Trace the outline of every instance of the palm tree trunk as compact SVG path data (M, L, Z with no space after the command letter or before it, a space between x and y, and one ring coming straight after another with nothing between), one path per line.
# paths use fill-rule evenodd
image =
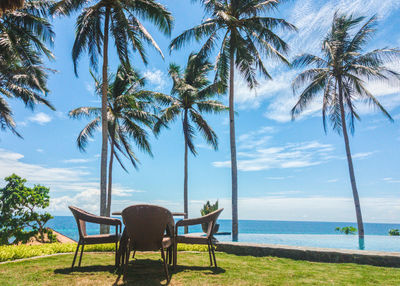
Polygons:
M231 160L231 166L232 188L232 240L237 242L238 238L238 195L237 172L236 144L235 138L235 134L234 101L234 55L232 51L230 53L230 75L229 98L229 108L230 130L230 138Z
M108 136L107 104L108 82L108 49L109 27L110 9L111 8L107 7L105 13L104 29L103 52L102 83L102 108L101 112L102 116L102 138L101 161L100 188L100 215L105 217L106 213L106 209L107 175L107 170ZM100 233L102 234L107 233L107 227L104 225L100 225Z
M114 150L114 142L112 141L111 143L110 158L108 170L108 183L107 202L107 206L106 213L109 218L111 215L111 210L112 192L112 174L113 168ZM109 231L109 226L107 226L108 228L108 233Z
M184 163L184 208L185 218L188 218L188 139L186 135L184 135L185 146ZM188 127L187 126L188 117L187 110L185 110L184 117L184 126ZM188 226L184 226L184 233L188 233Z
M351 153L349 144L349 140L347 131L345 114L344 107L342 89L342 84L339 79L339 100L341 116L341 120L343 135L344 139L348 165L350 178L352 189L354 202L358 227L359 243L359 248L364 250L364 229L361 210L359 198L356 183L353 165Z

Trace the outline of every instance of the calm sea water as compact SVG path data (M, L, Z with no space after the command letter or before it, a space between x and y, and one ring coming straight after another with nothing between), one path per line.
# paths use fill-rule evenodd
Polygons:
M292 221L271 221L239 220L239 241L244 242L263 243L289 245L296 246L303 246L322 247L348 249L358 249L358 239L357 235L343 235L336 232L334 228L339 227L352 226L357 227L355 223L332 222L314 222ZM389 251L400 252L400 237L393 237L388 235L389 229L400 229L400 224L391 224L365 223L365 250ZM57 216L48 222L48 226L61 233L73 239L78 240L78 233L75 221L72 216ZM231 232L231 220L221 220L217 220L220 226L219 232ZM99 229L98 225L92 224L87 224L87 230L88 234L94 234L98 233ZM221 241L231 241L230 235L220 235L216 238ZM200 226L192 226L188 231L196 233L201 232Z

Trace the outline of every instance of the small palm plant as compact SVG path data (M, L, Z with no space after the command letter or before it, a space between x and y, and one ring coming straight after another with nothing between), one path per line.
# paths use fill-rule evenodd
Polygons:
M204 204L202 209L200 211L201 215L204 216L213 212L219 209L219 207L218 200L213 204L211 204L210 201L207 201L206 204ZM207 233L208 229L208 224L202 224L202 228L203 232ZM213 232L214 234L218 232L219 228L219 224L216 224L214 227Z
M302 86L307 85L300 94L298 101L292 110L292 119L294 119L306 109L309 105L319 94L323 95L322 115L324 127L326 132L326 117L329 116L332 126L339 134L343 134L352 189L358 226L360 248L364 248L364 230L361 210L349 142L347 124L353 134L354 130L354 121L359 118L354 104L359 101L366 101L377 108L392 122L391 116L373 95L365 86L366 81L373 80L387 81L392 79L399 80L400 74L386 67L385 64L399 58L400 50L384 48L364 53L363 48L374 35L377 17L375 16L366 21L357 32L352 33L353 29L363 21L366 17L358 17L348 16L335 13L331 30L323 40L322 49L323 58L309 54L304 54L296 58L293 63L294 67L311 66L314 67L301 73L296 77L293 83L293 90L295 94Z
M257 71L265 78L272 78L263 62L263 58L271 58L289 65L285 55L288 50L288 46L285 41L276 34L276 30L291 31L297 29L285 20L267 16L267 13L277 8L281 1L277 0L266 1L262 0L199 0L203 5L207 15L202 23L185 31L171 42L170 49L179 49L192 40L200 41L204 39L204 43L200 50L198 55L207 57L217 50L218 51L215 63L216 74L215 81L222 81L225 85L229 85L229 114L232 181L232 237L235 242L238 238L238 193L235 125L234 96L235 70L244 79L250 89L256 88L258 84Z
M224 87L221 82L210 83L206 75L214 68L206 59L194 54L190 54L187 65L184 71L177 65L171 64L169 68L169 74L173 82L171 96L157 95L157 98L161 105L167 106L161 112L160 119L155 125L154 130L157 135L163 126L167 126L171 121L175 121L181 115L184 138L184 146L185 150L184 161L184 211L188 216L188 149L194 155L198 155L193 141L195 136L195 128L201 133L208 144L217 150L218 144L217 135L211 127L203 117L201 113L219 113L228 109L220 102L212 99L217 95L223 91ZM186 233L188 228L185 228Z
M114 39L115 48L121 64L130 67L130 50L137 52L140 56L143 62L147 65L147 59L145 49L143 43L146 42L155 48L162 55L161 51L149 32L145 28L141 21L143 20L152 22L162 33L169 35L171 32L173 19L171 15L164 6L153 0L60 0L52 6L50 12L54 14L66 16L80 12L76 25L76 36L72 51L72 57L76 75L78 74L77 69L77 65L81 55L86 52L88 52L91 67L96 69L98 65L99 55L102 59L102 78L101 117L102 139L100 175L100 215L106 215L106 186L107 182L108 126L107 112L108 88L108 61L109 39ZM100 225L101 234L105 232L106 226Z
M152 130L155 119L153 100L156 93L143 89L145 82L138 73L130 69L120 66L111 83L109 84L107 117L108 121L108 138L111 148L108 172L108 185L106 214L110 217L111 207L113 162L114 157L125 171L127 170L123 163L121 155L127 158L136 169L139 161L134 152L130 142L132 140L140 150L152 155L150 144L148 138L148 133L145 129ZM77 139L77 143L78 147L81 151L85 151L88 143L101 123L101 107L80 107L69 112L70 117L77 119L84 118L90 118L91 120L80 133ZM101 81L94 77L96 85L96 91L101 95Z

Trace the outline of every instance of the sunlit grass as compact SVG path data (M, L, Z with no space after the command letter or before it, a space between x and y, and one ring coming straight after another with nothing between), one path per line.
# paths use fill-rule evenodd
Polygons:
M320 263L270 257L239 256L217 252L218 269L209 267L208 253L188 252L179 252L178 257L178 268L172 272L171 285L400 285L400 269L351 264ZM62 255L10 263L0 265L0 285L104 285L123 284L122 279L113 267L114 257L111 253L85 253L82 262L82 267L70 271L73 254ZM129 265L127 279L129 285L154 285L165 284L166 282L159 253L137 253L134 262Z
M32 257L39 256L54 254L59 253L63 253L74 252L76 248L76 244L72 243L65 244L57 243L51 243L53 244L33 245L20 245L0 246L0 262ZM89 245L85 246L84 251L87 252L100 252L115 251L115 244L102 244L98 245ZM207 251L207 246L201 245L192 245L178 244L178 251Z

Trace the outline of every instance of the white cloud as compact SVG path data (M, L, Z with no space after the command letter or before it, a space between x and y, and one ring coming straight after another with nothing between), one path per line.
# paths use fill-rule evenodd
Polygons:
M80 159L76 158L78 159L71 159L63 160L64 163L86 163L90 161L89 159Z
M331 179L326 182L330 183L334 183L339 181L339 179Z
M375 153L377 152L358 152L360 153L356 153L352 155L352 158L355 159L364 159L368 157L369 157Z
M38 112L40 113L36 113L35 115L28 118L28 121L40 124L41 125L43 125L47 123L51 122L52 118L48 115L42 112Z
M161 91L166 87L167 83L167 76L161 70L157 69L152 69L154 70L147 70L144 74L144 76L150 84L151 84L159 91Z
M90 173L82 167L66 168L60 168L50 167L27 163L23 162L24 155L14 152L8 150L0 149L0 178L4 178L14 173L26 179L29 185L36 184L40 184L50 188L51 204L49 210L53 213L69 214L67 207L69 205L75 205L93 212L98 210L99 202L99 182L95 179L89 178ZM145 191L127 188L117 184L113 184L113 193L114 201L118 207L119 198L130 198L135 193L141 193Z
M272 134L276 132L276 127L266 126L259 129L260 130L253 131L243 134L240 135L237 140L240 149L253 149L257 147L265 145L271 138L270 134Z
M41 153L45 152L44 151L44 150L39 148L35 150L38 152Z
M389 177L387 177L382 180L389 183L400 183L400 179L396 179Z
M322 144L316 141L311 142L293 143L289 143L283 146L278 147L260 148L246 152L238 152L238 169L244 171L256 171L265 170L273 168L300 168L318 165L327 160L334 149L332 145L326 144ZM230 161L221 161L217 162L213 162L213 166L218 167L230 167Z
M299 221L311 221L352 222L356 221L353 198L350 196L351 190L349 190L349 197L312 196L306 197L298 195L299 191L284 191L257 197L239 197L238 202L238 211L240 219L245 220L276 220ZM397 223L400 219L400 198L396 197L361 197L360 199L364 222L391 223ZM219 206L224 209L221 215L220 219L231 219L231 199L214 197L209 200L214 201L219 200ZM204 202L203 200L191 200L189 203L189 217L197 217ZM179 210L183 208L181 203L163 201L159 203L173 210Z

